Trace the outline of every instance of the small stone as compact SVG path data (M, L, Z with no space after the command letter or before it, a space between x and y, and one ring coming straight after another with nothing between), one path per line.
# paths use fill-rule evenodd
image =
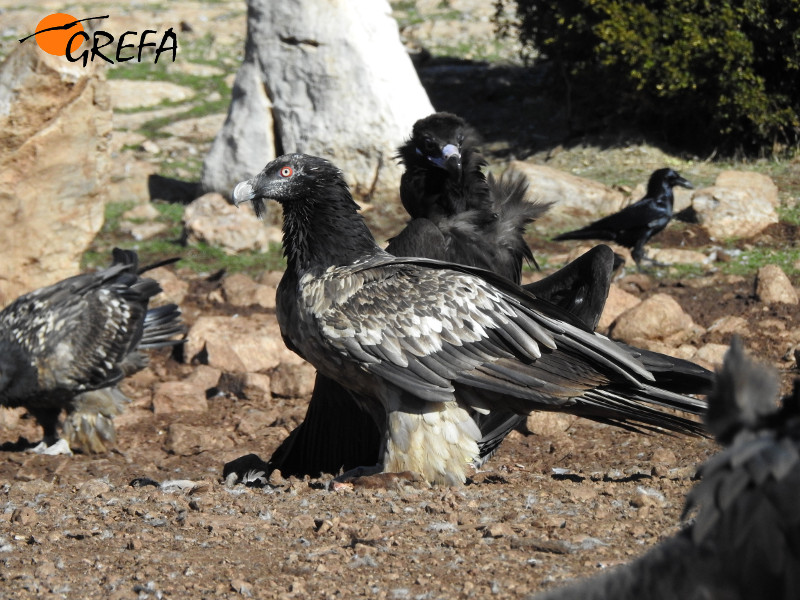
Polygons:
M170 269L166 267L160 267L155 269L147 271L147 277L151 278L157 281L161 287L163 296L167 301L180 305L183 301L189 290L189 283L180 278Z
M78 498L88 499L98 497L102 497L107 494L111 490L111 486L108 482L101 479L91 479L81 484L78 490Z
M286 348L282 340L277 320L274 315L253 314L247 317L205 315L198 318L190 329L185 347L185 354L187 361L207 364L226 372L267 372L282 363L299 364L303 360Z
M156 220L160 215L159 211L149 202L144 202L123 213L122 219L127 220Z
M132 538L127 541L126 548L129 550L141 550L143 546L142 540L139 538Z
M776 265L766 265L758 270L755 286L755 292L757 297L764 303L768 305L778 303L794 305L798 304L798 295L791 282L782 269Z
M506 523L494 523L487 526L484 530L484 537L498 538L505 537L510 537L514 535L513 529Z
M298 398L310 396L313 391L316 374L316 370L309 364L304 362L300 364L281 364L271 373L271 393L275 396L291 398Z
M614 283L609 287L609 293L597 327L597 331L606 332L611 325L621 314L637 305L641 303L641 299L635 295L625 291Z
M673 248L665 248L661 249L651 249L648 256L655 261L667 265L690 264L704 264L709 262L708 257L702 252L692 250Z
M239 273L235 273L225 278L222 285L223 293L227 301L235 306L247 306L256 305L262 308L271 309L275 309L276 291L274 287L269 286L258 283L246 275Z
M663 494L660 492L651 488L647 488L639 487L630 502L632 506L636 508L649 507L662 507L666 505L666 500Z
M245 435L255 436L265 428L274 425L279 417L279 412L276 410L264 411L256 409L249 409L241 419L237 425L237 431Z
M235 254L244 250L269 251L271 243L279 243L281 239L280 228L268 228L255 216L252 210L237 209L219 193L208 193L196 199L186 207L183 218L189 242L202 242L222 248L227 254Z
M233 579L231 582L231 589L241 595L249 598L253 596L252 588L253 588L252 584L244 580L240 579Z
M721 366L725 355L730 347L726 344L721 344L709 343L698 349L692 360L696 362L699 362L712 368L716 368Z
M675 465L677 462L677 458L675 454L672 450L667 448L659 447L653 451L650 460L656 463L664 463L670 465Z
M153 410L155 414L163 414L186 411L203 412L208 410L208 402L206 398L204 386L188 381L166 381L156 385L153 398Z
M529 432L533 434L549 438L554 438L562 436L574 423L578 417L562 413L542 411L533 411L528 416L526 420L526 427Z
M120 232L127 234L138 241L150 239L166 231L169 227L164 223L155 223L151 222L145 223L135 223L128 221L121 221L119 228Z
M300 530L298 531L312 530L316 528L316 524L314 518L307 514L305 515L299 515L292 518L289 522L287 527L291 530Z
M733 315L727 315L714 321L708 329L709 332L716 332L725 335L735 333L741 335L745 335L749 329L749 324L747 320L742 317Z
M620 315L611 327L610 334L613 338L632 343L636 339L659 339L664 340L668 338L672 345L678 345L692 335L696 326L692 319L672 297L666 294L658 293Z
M207 390L216 387L220 380L222 373L219 369L206 365L200 365L196 366L192 372L184 381L200 388Z
M27 525L34 524L37 520L37 516L34 510L29 507L21 507L15 509L12 513L10 522L22 525Z
M286 485L287 481L282 475L281 471L278 469L274 469L270 475L268 479L268 483L274 486L281 486Z
M47 559L42 559L34 571L34 577L41 579L46 580L52 577L56 574L56 568L55 564L51 561Z
M150 154L157 154L161 152L161 148L154 142L150 140L146 140L142 142L140 147L142 151L146 152Z

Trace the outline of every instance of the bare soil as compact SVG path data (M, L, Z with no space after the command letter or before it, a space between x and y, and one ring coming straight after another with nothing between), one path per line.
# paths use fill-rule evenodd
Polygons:
M0 428L0 507L0 576L4 597L127 598L239 597L270 598L415 598L522 597L571 578L587 575L631 559L678 529L684 496L692 486L696 466L716 450L712 440L636 434L579 420L541 435L514 432L482 471L461 488L443 488L398 479L384 487L329 489L330 478L298 480L273 476L268 487L226 486L221 476L224 463L251 452L266 458L303 416L308 398L276 398L258 401L226 394L210 397L208 411L154 415L151 409L151 389L157 381L185 378L195 367L181 363L165 351L153 357L152 366L124 383L123 390L134 400L128 412L117 419L119 451L106 455L42 456L20 451L19 435L35 441L42 433L21 411L5 413L5 427ZM755 354L781 370L785 391L796 371L794 358L785 353L796 342L790 334L800 313L797 307L766 308L752 297L752 280L719 276L672 282L636 275L628 287L643 296L662 291L672 294L704 328L722 315L741 315L753 324L745 344ZM185 314L232 314L232 307L208 301L215 281L196 280L184 305ZM694 343L728 341L711 332Z

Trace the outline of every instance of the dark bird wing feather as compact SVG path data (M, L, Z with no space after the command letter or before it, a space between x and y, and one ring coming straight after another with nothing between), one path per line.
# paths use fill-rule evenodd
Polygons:
M688 495L683 516L694 512L694 518L679 534L666 540L632 563L602 575L535 596L532 600L557 600L571 598L594 600L649 598L672 600L687 598L722 598L733 600L760 598L787 600L796 598L800 592L800 474L800 382L795 382L795 393L785 398L780 406L776 405L777 381L771 371L747 359L738 341L734 340L709 398L708 427L725 447L699 467L700 480Z
M152 265L139 270L137 254L132 251L114 249L112 265L96 272L81 274L21 296L0 313L0 346L3 352L0 368L0 402L13 406L26 406L43 426L46 440L54 438L58 414L64 408L85 415L72 423L72 431L81 430L83 438L95 425L107 432L111 422L95 419L104 409L107 417L119 413L119 394L114 392L81 398L82 393L111 387L125 376L142 368L147 360L138 350L176 344L183 341L174 337L186 333L177 306L171 305L147 310L150 299L162 290L158 283L138 274L159 265ZM95 414L95 408L104 402L109 405Z
M631 420L681 431L698 431L699 425L679 417L667 420L660 411L647 407L646 403L699 412L705 404L649 385L652 375L628 353L609 340L569 322L549 316L539 309L544 305L509 282L505 290L489 283L483 271L420 259L399 259L384 255L374 261L354 267L331 268L318 280L304 283L300 302L311 310L316 336L307 331L298 335L318 340L319 346L301 348L315 364L326 365L326 356L337 355L420 399L435 402L453 401L461 387L472 389L470 397L479 399L478 410L509 408L523 413L534 409L565 410L600 420ZM624 393L592 392L596 387L623 379L631 389ZM340 294L321 298L321 289L330 289L328 279L339 281ZM342 362L335 361L326 375L340 379ZM558 307L546 307L549 312L560 314Z

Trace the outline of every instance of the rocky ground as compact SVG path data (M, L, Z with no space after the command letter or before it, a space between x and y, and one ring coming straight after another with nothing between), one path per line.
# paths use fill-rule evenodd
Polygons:
M309 598L517 598L630 560L679 529L679 517L697 465L716 450L711 440L636 434L560 416L536 417L502 444L496 456L462 488L440 488L400 481L383 488L329 488L330 479L296 480L274 475L265 488L226 485L221 476L224 463L251 452L266 458L303 416L313 375L275 338L274 291L280 272L200 272L181 266L157 271L168 298L178 300L194 333L183 352L155 352L150 367L122 384L132 401L128 411L117 419L118 450L107 455L41 456L20 451L20 439L37 440L42 432L23 411L2 410L0 424L0 580L5 598ZM795 245L796 226L782 222L752 239L731 244L725 258L687 274L669 270L628 271L616 282L609 310L620 311L664 294L678 303L673 317L681 329L639 339L644 345L714 364L733 333L742 335L748 350L779 372L784 392L797 372L796 348L800 345L799 305L773 301L763 287L757 296L756 268L734 272L726 266L741 251L784 252ZM603 151L595 145L557 145L560 119L553 117L548 130L524 71L514 63L484 65L434 58L419 70L437 107L457 111L479 124L495 164L527 155L574 173L634 185L653 168L672 163L707 184L722 165L672 156L638 142ZM204 116L187 116L187 110L202 104L195 92L157 82L135 83L119 78L115 99L115 194L140 204L148 199L147 175L156 172L190 181L224 114L224 105ZM177 70L231 78L244 33L244 5L240 1L124 6L135 23L187 21L196 40L215 35L205 52L175 63ZM461 40L491 30L486 9L463 18L417 20L413 14L437 15L445 11L438 2L398 3L394 6L410 47L445 47L441 39ZM677 224L659 237L656 246L711 252L708 238L691 226ZM782 203L791 204L800 175L796 162L775 170ZM564 260L572 246L530 239L549 270ZM5 29L40 10L2 2ZM102 253L112 241L132 242L131 233L105 232L96 250ZM173 93L162 106L144 107L134 99ZM530 125L516 126L508 115L516 98L519 114L531 116ZM450 2L456 16L485 3ZM149 138L143 122L168 130ZM796 270L786 269L797 286Z

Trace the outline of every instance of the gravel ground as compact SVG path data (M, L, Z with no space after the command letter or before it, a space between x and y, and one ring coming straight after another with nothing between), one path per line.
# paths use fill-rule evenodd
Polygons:
M678 529L682 503L698 464L716 450L711 440L637 434L570 418L546 420L538 434L514 432L484 469L461 488L446 488L399 480L382 487L329 488L330 479L285 480L276 473L266 488L225 485L221 472L225 462L252 452L266 458L303 416L308 398L247 399L228 394L210 397L208 411L155 415L151 409L151 391L156 382L186 378L196 367L177 362L165 350L153 357L153 366L123 383L123 390L134 400L128 412L117 419L119 450L106 456L31 456L15 447L19 435L36 440L42 432L21 410L4 412L0 460L0 574L5 597L126 598L234 597L417 598L522 597L562 581L626 562ZM745 346L781 369L785 390L796 370L784 357L787 338L774 334L777 326L791 327L799 317L797 306L766 310L751 297L751 281L719 277L666 283L635 276L647 293L670 292L704 328L722 314L739 314L755 323ZM219 301L210 304L214 283L194 281L183 307L187 314L231 314L232 308ZM721 341L713 331L697 342Z

